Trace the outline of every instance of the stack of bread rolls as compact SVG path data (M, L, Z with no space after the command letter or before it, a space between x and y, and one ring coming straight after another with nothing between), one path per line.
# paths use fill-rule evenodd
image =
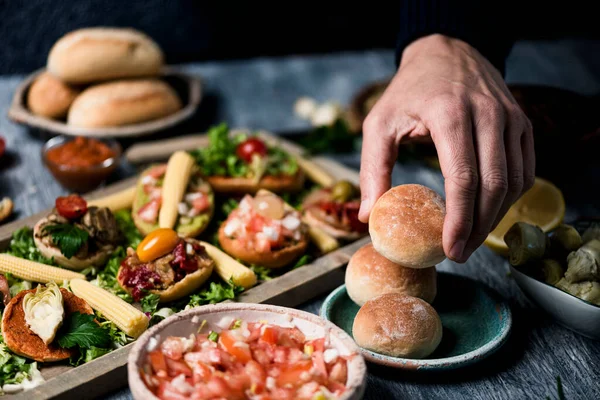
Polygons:
M354 254L346 268L345 283L349 297L360 307L353 324L353 336L358 345L374 352L395 357L412 358L425 358L435 351L442 339L442 325L440 317L432 305L437 293L437 276L436 265L445 259L442 243L443 222L445 217L445 202L439 194L424 186L416 184L407 184L390 188L375 204L369 217L369 231L372 243L365 245Z
M141 32L128 28L93 27L80 29L69 33L58 40L50 50L45 71L36 78L30 87L27 96L27 105L31 112L37 115L56 120L64 120L68 125L84 128L96 128L120 126L149 121L170 115L182 108L182 103L175 90L159 77L164 64L164 55L159 46L149 37Z

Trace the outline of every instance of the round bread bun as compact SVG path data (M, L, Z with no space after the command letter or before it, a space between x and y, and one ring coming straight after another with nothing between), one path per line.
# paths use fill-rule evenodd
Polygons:
M36 78L29 88L27 99L27 106L34 114L53 119L59 119L66 116L71 105L80 92L80 90L70 86L48 72L44 72Z
M303 255L308 247L308 241L305 234L298 243L278 250L265 253L258 252L253 249L246 248L243 243L238 240L230 238L225 234L224 230L226 223L225 221L219 229L218 234L219 243L224 251L230 255L248 264L254 264L264 266L270 268L279 268L288 265Z
M9 303L4 311L2 318L2 333L5 343L9 349L18 355L32 359L39 362L53 362L65 360L74 355L77 351L75 348L71 349L62 348L53 342L48 345L28 327L25 320L25 316L22 304L23 297L28 293L35 293L36 288L19 292ZM64 288L60 288L63 298L63 305L65 313L65 318L70 314L77 312L84 314L93 314L93 309L82 299L76 296Z
M406 184L391 188L378 199L371 211L369 219L369 231L373 245L376 251L393 262L409 268L426 268L434 266L446 259L442 242L442 236L445 213L445 203L442 197L430 188L416 184Z
M37 236L40 230L41 225L47 222L47 218L44 218L37 223L34 227L34 242L36 246L45 258L52 258L61 266L73 270L79 271L91 267L97 267L104 266L111 253L110 249L104 250L100 249L86 258L79 258L74 256L69 259L65 257L57 247L47 245L40 240Z
M147 35L134 29L106 27L92 27L73 31L60 38L50 50L47 62L47 69L56 76L65 82L81 84L86 84L98 81L123 78L155 76L159 74L164 62L164 56L159 46Z
M262 177L258 183L254 182L252 178L231 177L221 176L206 176L205 178L216 193L237 194L255 194L258 190L263 189L276 193L297 192L303 188L305 180L305 174L300 168L294 176L273 176L269 175Z
M435 267L419 269L407 268L392 262L375 251L373 246L370 242L355 252L348 263L345 275L345 284L348 295L357 305L362 306L369 300L382 294L391 293L404 294L420 298L429 303L433 302L437 293L437 272Z
M173 301L181 298L192 293L202 286L208 279L211 275L215 265L214 261L208 266L204 266L196 271L187 275L180 281L164 290L149 290L152 293L160 296L159 302L162 303ZM118 271L117 276L118 283L125 291L130 292L130 289L125 285L121 276L121 271L123 267L121 266Z
M394 293L387 293L376 297L368 301L361 307L356 315L353 325L353 336L357 344L363 348L377 353L394 357L421 359L432 354L441 342L443 329L440 317L432 306L423 300L415 297Z
M113 127L145 122L165 117L174 113L182 108L182 103L174 89L166 83L157 79L134 79L130 80L118 80L92 86L83 91L75 100L68 111L67 123L73 126L85 128L92 128Z

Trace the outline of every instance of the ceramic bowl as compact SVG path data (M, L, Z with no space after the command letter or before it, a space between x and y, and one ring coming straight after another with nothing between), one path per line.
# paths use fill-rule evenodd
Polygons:
M600 307L592 304L546 283L529 276L510 265L511 273L518 285L528 298L560 324L569 329L582 335L596 340L600 340Z
M347 386L349 390L339 399L352 400L363 399L366 383L366 364L364 359L361 355L360 350L351 337L333 324L313 314L289 308L270 305L241 303L223 303L203 306L179 313L164 320L147 331L136 341L128 357L128 381L134 400L150 400L157 399L145 385L139 373L140 368L145 361L149 345L158 345L167 337L172 335L185 336L196 333L203 320L207 320L207 329L220 330L217 325L222 318L228 316L242 319L248 322L266 321L284 326L292 324L302 331L307 337L320 337L329 334L331 344L343 355L356 355L349 360Z
M441 371L455 369L476 363L497 351L507 341L512 325L512 316L509 306L496 292L479 282L453 274L438 272L438 293L432 305L438 313L442 321L443 329L442 341L436 350L427 359L414 359L393 357L360 348L367 361L382 365L401 369L423 371ZM335 324L351 335L353 322L359 308L348 295L344 284L327 297L321 309L321 315Z

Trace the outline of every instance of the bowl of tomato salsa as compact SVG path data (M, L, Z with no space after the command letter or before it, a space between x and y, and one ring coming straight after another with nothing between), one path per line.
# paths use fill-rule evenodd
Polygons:
M57 181L65 188L71 191L82 193L88 192L96 188L106 181L119 165L123 147L116 141L111 139L103 139L84 137L77 137L57 136L46 142L42 149L42 158L45 165Z
M135 343L129 354L128 363L129 385L134 399L250 399L254 400L295 399L325 400L334 399L363 399L366 383L366 363L358 347L349 335L331 323L313 314L294 309L264 304L224 303L198 307L173 315L146 331Z

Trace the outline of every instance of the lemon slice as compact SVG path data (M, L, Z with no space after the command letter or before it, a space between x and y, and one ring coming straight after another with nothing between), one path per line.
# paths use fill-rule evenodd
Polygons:
M498 225L488 236L484 242L484 244L496 252L502 255L508 255L508 248L504 240L504 235L515 222L525 222L539 226L545 233L555 228L562 223L565 213L566 206L562 192L552 183L542 178L536 177L534 186L512 205Z

